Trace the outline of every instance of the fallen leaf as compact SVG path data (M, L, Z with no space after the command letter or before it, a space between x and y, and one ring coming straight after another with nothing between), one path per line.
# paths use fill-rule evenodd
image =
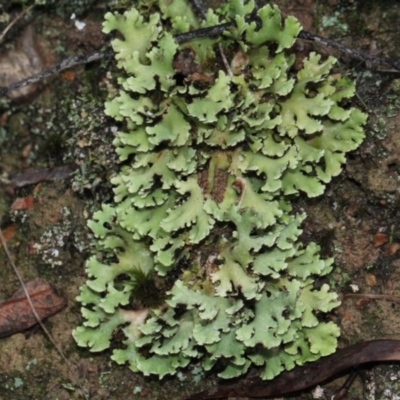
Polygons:
M24 210L29 209L33 207L34 201L33 197L29 196L28 197L18 198L15 199L10 208L10 211Z
M11 185L8 187L7 191L12 194L16 188L19 188L39 183L45 181L61 180L66 179L71 177L78 167L72 164L67 165L59 166L56 167L39 169L33 170L29 170L22 173L17 174L12 177Z
M390 255L394 255L400 248L400 243L391 243L388 250L388 254Z
M365 280L366 280L367 285L371 287L376 286L377 282L376 276L373 274L366 274Z
M343 315L342 320L347 321L351 321L352 319L352 315L350 313L346 312Z
M6 337L27 329L35 325L37 321L22 288L19 288L10 299L0 304L0 337ZM45 281L39 278L37 278L25 284L37 313L42 320L57 313L66 306L66 300L56 294L55 289Z
M5 126L8 120L8 114L9 113L5 112L4 113L0 115L0 126Z
M374 235L374 245L375 247L379 247L383 245L389 241L389 239L388 235L384 233L379 232Z
M28 158L31 152L32 146L32 144L26 144L28 145L24 146L21 152L21 156L24 158Z
M68 81L74 81L76 77L76 75L73 71L67 70L68 71L64 71L61 75L63 80Z
M37 35L32 25L29 25L22 33L17 40L15 49L7 51L2 51L0 58L0 86L7 86L18 81L29 77L46 69L46 66L50 64L54 58L47 50L51 46L43 46L43 39ZM30 97L40 90L40 85L36 83L18 89L9 95L13 100L19 100Z
M92 144L85 139L81 139L83 140L79 140L78 139L77 144L80 148L83 148L89 146L90 144Z
M2 230L3 235L6 242L7 242L13 238L16 232L16 225L14 224L12 224L3 229ZM0 248L2 248L2 244L0 242Z
M31 241L27 243L27 253L30 255L36 254L36 250L35 248L36 242L32 241Z

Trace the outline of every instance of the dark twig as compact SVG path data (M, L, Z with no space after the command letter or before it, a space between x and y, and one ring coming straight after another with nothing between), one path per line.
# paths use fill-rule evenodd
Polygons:
M376 67L380 65L385 65L400 71L400 62L389 58L376 57L361 51L347 47L340 43L334 41L312 33L303 30L299 32L298 38L312 41L316 43L319 43L327 47L333 48L338 50L346 54L355 59L357 59L370 64Z
M96 52L88 55L68 57L54 67L25 79L14 83L6 87L0 87L0 96L8 94L12 91L33 83L40 81L50 76L58 73L66 69L113 56L113 51L106 51L104 52ZM375 68L380 65L388 66L400 72L400 62L389 58L375 57L361 51L350 48L334 41L315 34L302 30L297 37L300 39L309 40L340 51L355 59L357 59L367 63ZM216 26L194 30L189 32L178 34L174 36L175 40L179 44L202 38L214 38L219 36L227 29L234 27L234 22L228 22ZM255 22L258 26L261 22L253 17L249 22Z
M15 90L28 85L42 80L50 76L58 73L62 71L76 66L93 62L105 58L110 57L114 54L110 51L106 51L104 52L96 52L88 55L76 56L72 56L65 59L60 63L49 69L34 75L5 87L0 87L0 96L5 95Z
M350 48L340 43L306 31L302 30L299 33L298 38L315 42L331 48L337 49L341 52L346 54L355 59L360 60L376 67L380 65L388 66L400 72L400 62L389 58L376 57L355 49ZM208 28L204 28L176 35L175 39L178 43L182 43L201 38L207 37L214 38L219 36L226 30L235 26L233 21L215 26ZM259 27L260 23L260 19L254 18L247 22L255 22Z
M186 397L185 400L203 400L222 399L230 397L247 397L251 398L280 397L298 392L304 390L338 376L339 375L369 363L396 361L400 361L400 340L374 340L351 345L343 349L338 350L333 354L302 366L298 366L291 370L283 372L273 380L265 381L258 377L238 378L234 383L223 384L211 389Z
M336 392L331 398L331 400L342 400L347 398L348 392L352 385L355 379L359 374L359 372L352 372L348 377L345 382Z
M175 35L174 37L176 42L180 44L197 39L202 38L214 38L220 36L225 30L230 28L234 26L234 22L228 22L219 25L211 26L213 27L202 28L195 30Z
M196 15L200 20L204 20L206 16L206 8L204 5L202 0L189 0L189 4L190 3L193 10Z

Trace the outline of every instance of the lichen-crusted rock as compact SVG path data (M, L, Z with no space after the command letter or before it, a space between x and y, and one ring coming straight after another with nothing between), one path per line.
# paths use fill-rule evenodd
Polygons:
M106 113L125 124L114 143L122 163L120 173L112 180L115 187L115 205L104 205L89 223L101 252L114 254L114 262L103 262L93 255L87 263L88 282L82 288L79 298L86 321L74 331L75 341L96 351L108 348L113 330L124 323L124 349L114 350L112 358L119 363L128 362L132 370L162 376L174 373L194 360L200 361L206 371L218 364L221 377L230 378L243 374L252 365L263 366L262 378L271 379L282 371L332 353L335 349L339 330L332 322L321 322L317 317L338 305L337 295L325 284L316 290L314 280L331 272L333 259L320 259L318 244L303 245L299 240L304 215L293 214L290 199L302 192L311 197L320 195L331 178L339 174L347 152L356 149L364 137L362 126L367 116L347 104L354 91L353 85L345 78L335 79L330 73L335 61L333 57L323 60L312 52L297 75L290 70L295 58L288 52L300 30L298 21L290 16L283 21L277 7L266 6L256 12L261 25L247 21L254 5L233 0L219 12L209 10L201 27L212 26L232 19L236 24L217 38L199 39L179 46L172 36L200 26L190 13L173 18L173 7L185 7L183 0L174 0L162 8L163 18L154 13L147 21L135 8L120 14L106 14L104 32L119 31L123 38L112 41L118 65L123 71L119 78L120 92L106 104Z

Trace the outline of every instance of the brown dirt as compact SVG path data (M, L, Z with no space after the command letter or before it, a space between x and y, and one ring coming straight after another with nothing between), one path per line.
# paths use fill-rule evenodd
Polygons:
M93 399L135 398L140 399L177 399L184 395L212 385L213 377L198 383L196 374L189 372L163 381L138 375L110 361L108 352L93 354L78 348L71 337L71 331L81 320L78 304L75 299L80 285L85 281L84 262L89 253L90 239L85 220L99 205L111 197L108 179L114 169L110 127L114 124L102 115L102 106L109 81L106 71L112 68L112 62L103 61L100 65L76 68L68 75L57 76L32 100L14 103L0 98L0 217L2 229L15 222L18 231L8 245L25 280L41 277L53 284L68 301L68 307L45 323ZM345 57L341 64L342 70L358 81L358 96L354 104L370 114L366 139L360 149L350 155L344 173L332 182L323 196L314 200L300 199L296 206L305 209L309 216L304 225L304 238L321 242L325 254L335 256L337 266L329 281L343 297L342 305L331 316L342 328L341 346L364 340L383 338L399 339L400 326L397 310L399 304L391 301L344 297L358 287L358 293L400 296L400 250L396 250L400 241L400 121L399 104L400 86L396 80L397 74L374 72L358 62ZM310 0L282 1L277 2L287 14L295 14L309 30L346 44L353 48L393 57L400 53L397 22L400 17L400 4L395 1L352 1L340 0L324 2ZM36 328L0 340L0 399L77 399L82 397L66 366L41 330ZM101 15L105 11L100 6L82 16L88 27L81 35L69 18L56 17L40 8L34 10L34 18L24 19L13 28L2 45L3 49L12 48L24 26L31 23L46 43L47 56L61 59L68 55L97 50L107 39L100 34ZM19 197L31 195L35 197L34 207L24 211L9 212L9 207L15 198L6 192L9 175L31 167L49 167L75 161L81 169L72 180L40 183L17 191ZM400 366L386 365L369 369L350 389L348 399L396 399L399 393ZM0 300L5 300L19 287L18 282L2 251L0 257ZM344 381L339 380L323 386L322 399L329 399ZM386 233L390 241L378 247L374 245L374 236L379 232ZM304 399L317 398L309 391L298 397ZM310 44L299 42L299 51L306 51ZM12 18L20 10L16 7L10 11ZM322 48L324 54L332 53L330 49Z

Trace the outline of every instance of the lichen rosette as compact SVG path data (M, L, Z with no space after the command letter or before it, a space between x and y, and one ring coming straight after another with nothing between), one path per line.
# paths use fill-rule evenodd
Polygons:
M199 23L189 9L178 16L173 10L188 6L181 0L173 0L146 19L135 7L122 14L106 13L103 32L119 31L119 37L112 42L118 66L121 70L118 94L106 103L106 112L123 126L113 141L121 162L120 172L113 178L115 203L104 205L88 223L96 238L97 253L88 260L86 268L89 277L79 296L85 322L73 332L77 343L98 352L109 347L113 332L121 326L125 336L122 347L114 350L112 357L118 363L128 362L131 370L164 377L196 360L206 371L214 367L222 378L231 378L245 373L251 365L262 367L261 378L271 379L283 371L330 354L335 350L340 329L332 322L326 322L322 316L340 304L336 295L326 283L315 285L316 280L331 273L333 260L320 258L320 248L316 243L303 244L299 238L305 214L294 214L290 202L299 194L315 197L322 194L327 183L342 170L346 153L357 148L364 138L365 115L349 105L355 86L346 78L331 74L336 59L311 53L297 73L293 71L294 57L290 51L301 28L294 17L283 19L278 9L268 5L258 10L252 22L253 2L245 4L237 0L216 11L209 10L204 21ZM227 21L234 22L216 38L200 38L179 45L173 36L197 28L214 26Z

